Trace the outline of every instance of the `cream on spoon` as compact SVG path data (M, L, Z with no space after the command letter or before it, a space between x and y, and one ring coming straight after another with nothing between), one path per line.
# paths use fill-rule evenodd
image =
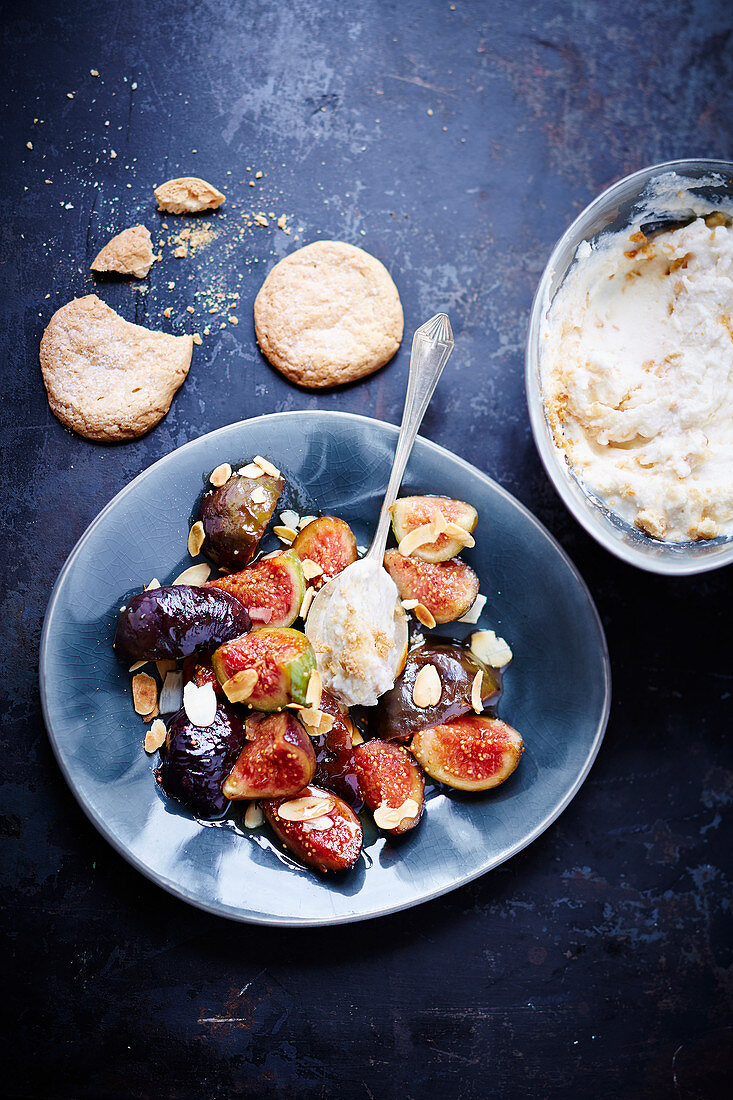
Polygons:
M390 521L390 508L396 498L418 429L444 367L454 347L451 327L446 314L438 314L416 330L413 339L405 404L393 465L374 538L365 557L349 566L325 585L314 598L304 630L314 647L323 686L346 705L374 705L382 694L391 688L404 663L408 639L407 618L400 604L397 587L382 565Z

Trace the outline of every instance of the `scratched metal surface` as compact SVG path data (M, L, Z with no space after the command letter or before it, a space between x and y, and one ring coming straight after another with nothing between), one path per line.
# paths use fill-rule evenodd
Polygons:
M679 156L733 156L731 10L726 2L424 3L193 2L28 2L4 14L3 57L2 403L3 712L2 827L6 983L2 1093L26 1097L262 1097L509 1096L718 1097L730 1072L730 860L731 572L676 582L632 572L596 547L567 516L546 480L531 442L522 389L522 344L532 292L553 242L579 209L610 181L644 164ZM35 661L43 612L54 579L74 542L101 507L135 474L177 445L239 417L283 409L334 408L398 420L408 349L370 381L314 397L291 388L266 365L254 347L250 307L265 270L299 242L335 236L363 245L387 262L401 292L409 329L439 308L449 311L458 340L451 386L442 386L426 418L423 433L485 469L538 514L580 567L600 608L612 654L615 700L607 737L589 780L564 816L530 848L484 879L421 908L373 924L299 933L238 926L194 910L152 886L115 854L78 810L54 763L40 717ZM88 262L111 233L141 219L161 236L150 188L180 171L208 176L230 196L210 240L184 261L168 242L144 289L107 281L99 293L125 316L174 331L209 331L167 419L143 440L105 449L72 437L49 415L37 366L38 339L54 307L94 288ZM285 214L292 232L244 225L246 211Z

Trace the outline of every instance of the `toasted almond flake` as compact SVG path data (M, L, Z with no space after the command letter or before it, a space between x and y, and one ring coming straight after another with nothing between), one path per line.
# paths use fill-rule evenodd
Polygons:
M437 668L432 664L426 664L419 671L414 681L412 696L414 705L422 709L436 705L440 700L442 693L442 682Z
M297 529L299 525L299 514L292 510L286 509L280 515L281 523L285 526L293 529Z
M364 743L364 739L358 729L354 727L352 732L351 741L353 747Z
M419 605L420 601L416 599L406 599L401 601L401 605L405 611L413 610Z
M183 672L179 670L176 670L166 673L160 695L159 707L162 714L175 713L181 709L183 701Z
M267 494L262 487L258 486L253 491L251 495L251 501L255 504L265 504L267 501Z
M131 665L128 670L131 673L136 671L145 666L148 662L148 660L138 660Z
M301 563L304 577L308 580L310 580L322 575L323 571L319 565L311 559L305 557Z
M244 669L236 673L222 685L223 690L230 702L242 702L249 699L258 681L258 672L254 669Z
M306 526L319 517L313 516L304 516L299 519L298 524L299 530L303 530Z
M211 726L215 720L217 708L217 701L213 686L210 682L200 686L190 681L183 688L183 704L187 717L192 724L204 728Z
M407 798L399 807L392 807L385 803L381 803L373 812L374 823L381 829L390 830L397 828L405 818L410 819L415 817L419 810L419 805L413 798Z
M333 798L318 796L303 796L283 803L277 809L278 816L283 820L296 822L301 821L313 821L325 815L336 806Z
M307 686L305 700L307 705L317 710L319 708L322 692L322 679L318 670L313 670L310 675Z
M198 333L194 333L192 337L193 344L200 345L202 344L202 336Z
M473 709L477 714L481 713L483 709L482 691L483 677L483 673L480 669L475 675L472 682L471 695L471 701Z
M144 672L133 677L132 684L132 691L135 713L146 716L150 714L157 705L157 686L154 678Z
M297 531L290 527L277 525L273 527L273 532L277 538L286 543L291 544L297 536Z
M409 557L415 550L424 545L428 545L436 540L441 532L435 522L431 521L430 523L424 524L415 528L403 537L400 541L398 547L398 551L402 556Z
M260 478L264 473L261 467L254 463L250 463L238 470L238 475L254 479Z
M503 638L499 637L491 630L483 630L472 633L470 641L470 648L477 659L494 668L502 668L510 662L513 656L511 648Z
M248 806L244 816L244 823L246 828L251 829L259 827L264 822L264 815L262 810L257 802L251 802Z
M470 609L460 618L456 621L472 624L476 624L486 603L486 596L479 594Z
M334 822L332 818L326 815L314 819L306 822L307 829L322 832L326 831L333 827Z
M451 521L446 523L444 533L457 541L461 542L464 547L470 548L475 546L475 541L472 536L467 530L456 523Z
M198 586L203 585L208 578L211 572L211 566L206 563L200 563L186 569L173 580L172 585L187 585Z
M198 520L192 526L189 533L187 544L189 554L194 557L200 553L205 540L205 533L202 521Z
M316 594L315 589L309 586L306 590L300 609L300 617L304 620L306 619L312 603Z
M152 724L151 728L147 731L144 742L145 751L150 754L158 751L164 742L166 737L166 727L164 722L157 718Z
M161 586L159 581L157 578L153 578L145 587L144 591L148 591L160 588Z
M164 683L165 679L169 672L175 671L177 667L176 661L172 659L161 659L155 661L158 674Z
M156 718L160 712L157 702L155 706L147 715L141 715L143 722L149 722Z
M257 465L262 469L264 473L275 478L280 477L280 470L272 463L267 459L259 455L255 455L253 461Z
M418 602L414 609L415 616L422 625L429 629L433 629L436 625L436 621L429 609L422 604Z

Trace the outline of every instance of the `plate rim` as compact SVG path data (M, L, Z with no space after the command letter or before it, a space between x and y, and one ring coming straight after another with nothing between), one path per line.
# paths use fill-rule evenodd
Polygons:
M348 420L378 426L396 439L399 428L392 423L356 413L322 410L288 410L240 420L195 437L151 463L114 495L87 526L70 551L52 589L45 611L39 650L39 682L42 712L45 727L56 761L69 788L88 820L121 857L149 880L181 900L215 916L243 923L274 927L308 928L340 925L375 919L421 905L460 888L510 860L544 833L565 810L583 785L598 754L609 720L612 696L611 668L607 640L601 619L587 584L568 554L540 520L521 502L495 480L459 455L421 435L416 438L430 450L454 461L472 475L476 475L516 507L551 543L573 575L587 601L599 635L603 671L604 691L602 712L588 754L572 786L533 831L499 856L491 858L475 870L414 900L378 907L366 912L319 918L297 918L229 911L193 895L146 864L120 842L101 816L97 816L82 798L63 759L53 726L51 701L49 700L46 665L53 614L63 585L83 545L110 510L153 470L172 461L184 450L243 425L257 422L312 417L318 420Z

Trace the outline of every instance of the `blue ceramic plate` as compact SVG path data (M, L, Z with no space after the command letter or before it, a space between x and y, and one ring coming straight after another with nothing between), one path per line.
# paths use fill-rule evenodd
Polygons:
M397 432L393 426L358 416L327 412L290 412L263 417L228 426L189 443L156 463L117 495L90 526L69 557L50 598L41 646L40 679L45 720L59 764L78 801L97 828L128 861L164 888L206 910L243 921L277 925L326 925L369 918L403 909L449 891L499 865L534 840L555 820L579 789L598 751L608 716L611 682L604 634L589 592L567 557L533 515L485 475L440 447L418 437L402 492L435 493L469 500L480 512L475 548L464 555L478 573L487 602L479 625L496 629L512 646L515 658L507 673L498 714L521 732L527 745L519 768L502 787L480 795L435 793L417 830L398 841L383 838L365 821L365 848L358 866L346 876L327 880L298 866L276 848L266 830L248 833L233 820L207 828L160 793L152 773L156 762L142 751L144 725L132 710L129 671L115 659L111 646L118 611L126 596L156 576L165 584L190 563L185 545L191 513L209 471L224 460L236 465L259 453L271 457L302 494L313 496L321 510L350 521L361 544L369 541L391 465Z

